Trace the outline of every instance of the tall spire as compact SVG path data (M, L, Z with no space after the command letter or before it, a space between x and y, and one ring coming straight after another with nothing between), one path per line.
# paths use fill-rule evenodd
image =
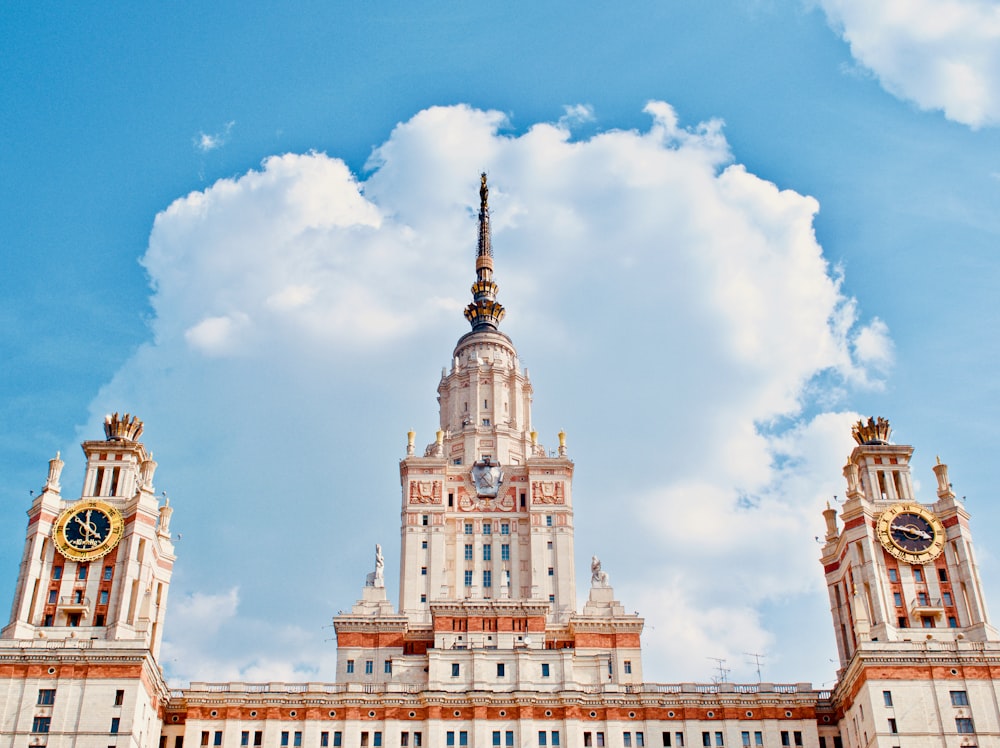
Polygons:
M474 332L482 330L496 330L505 313L504 307L496 300L498 286L493 280L493 256L489 220L487 176L484 171L481 175L478 247L476 262L476 280L471 289L474 299L466 308L464 313Z

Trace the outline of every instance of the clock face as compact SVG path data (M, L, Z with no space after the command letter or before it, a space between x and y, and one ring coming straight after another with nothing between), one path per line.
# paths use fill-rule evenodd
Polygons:
M910 563L921 564L932 560L938 556L944 547L944 528L935 515L920 505L907 503L902 503L889 508L882 513L877 524L877 533L880 541L889 553L899 559Z
M53 539L58 550L66 557L73 560L90 560L102 557L115 548L122 536L124 525L120 512L114 507L104 502L93 500L75 502L59 516L53 528Z

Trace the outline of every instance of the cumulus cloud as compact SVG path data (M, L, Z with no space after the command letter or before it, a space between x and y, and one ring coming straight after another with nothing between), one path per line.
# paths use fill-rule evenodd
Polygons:
M646 677L662 680L707 679L705 656L769 647L776 630L767 607L823 595L814 542L824 498L836 492L854 413L843 413L843 393L878 384L892 356L888 332L880 320L865 321L827 262L812 230L818 202L766 181L735 162L718 120L684 127L668 103L648 104L649 127L574 138L566 121L534 124L515 136L503 114L462 106L429 108L397 126L356 176L336 157L320 153L273 155L256 170L180 198L157 216L143 261L153 283L153 340L135 354L92 403L91 439L104 412L126 406L146 419L145 438L161 465L156 480L171 492L176 528L184 534L166 632L175 672L190 677L332 678L329 616L358 598L375 542L381 542L392 569L400 497L396 465L411 425L429 442L437 426L435 387L455 340L468 329L461 315L473 279L479 171L488 170L498 283L508 315L504 325L531 371L535 389L534 426L549 441L565 426L576 467L575 500L581 595L586 595L586 562L595 551L605 560L622 601L648 619ZM824 668L833 637L803 632L802 641L781 643L791 665ZM227 623L218 629L184 624L197 619L212 600ZM802 671L765 673L771 679L809 679Z
M895 96L914 102L922 109L943 111L947 118L976 128L1000 123L1000 6L990 0L886 0L874 3L863 0L819 0L829 19L849 44L854 58L877 77L884 88Z

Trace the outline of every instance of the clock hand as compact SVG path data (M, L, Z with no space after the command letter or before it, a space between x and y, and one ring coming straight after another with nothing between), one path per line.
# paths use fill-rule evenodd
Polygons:
M901 526L897 528L904 533L912 537L918 537L927 540L931 540L932 536L914 525L910 524L911 525Z

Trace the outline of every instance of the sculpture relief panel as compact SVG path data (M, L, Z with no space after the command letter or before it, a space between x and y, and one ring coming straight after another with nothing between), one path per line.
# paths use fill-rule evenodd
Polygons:
M565 485L563 481L534 481L532 484L532 504L541 504L560 505L565 503Z
M440 480L410 480L409 501L410 504L442 504L442 485Z

